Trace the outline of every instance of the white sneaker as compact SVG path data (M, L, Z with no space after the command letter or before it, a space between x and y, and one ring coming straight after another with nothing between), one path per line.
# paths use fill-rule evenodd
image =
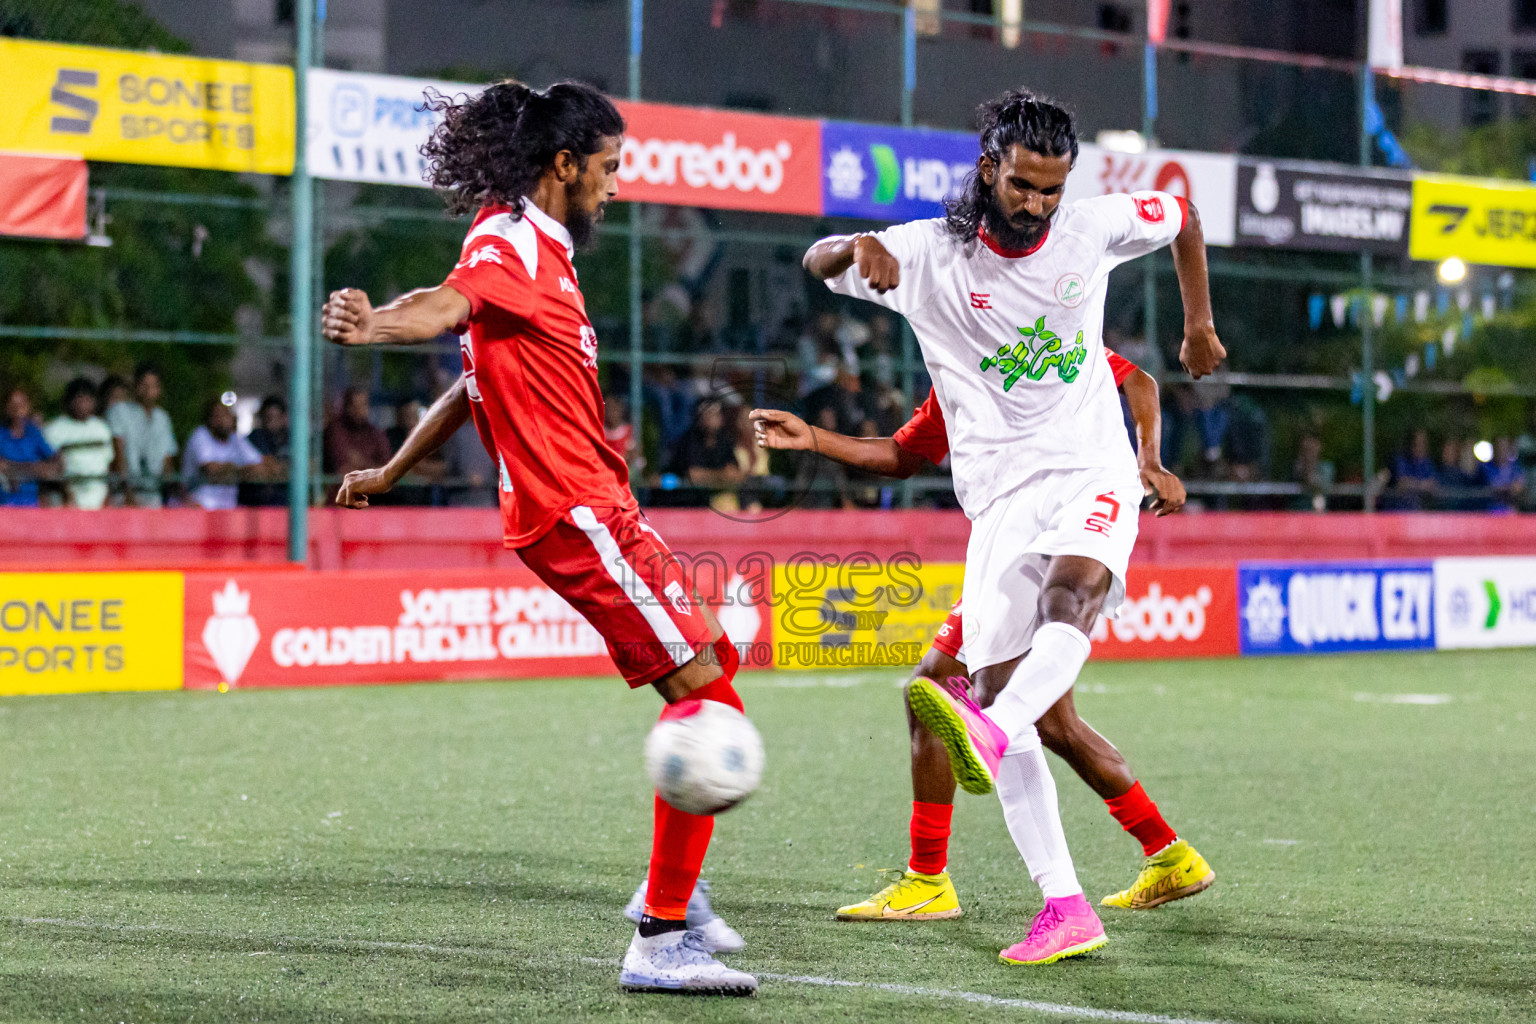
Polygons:
M743 937L717 914L713 910L708 898L709 883L700 878L691 894L686 915L686 923L689 929L700 931L710 953L735 953L743 949L745 944ZM625 917L637 925L643 917L647 883L644 878L625 909Z
M621 968L620 987L627 992L672 992L737 996L752 996L758 988L755 976L728 967L711 956L700 931L691 930L666 932L647 938L640 936L638 930L630 943Z

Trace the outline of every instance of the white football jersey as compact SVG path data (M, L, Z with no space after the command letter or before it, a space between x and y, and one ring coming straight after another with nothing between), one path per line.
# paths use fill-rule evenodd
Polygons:
M1032 251L1004 251L987 237L965 246L949 235L941 218L895 225L875 234L900 264L900 284L881 296L853 268L825 283L836 293L873 301L904 315L915 333L947 425L956 495L972 520L998 498L1014 491L1030 474L1047 469L1124 469L1134 477L1136 466L1102 340L1108 274L1115 266L1167 244L1181 231L1188 207L1167 192L1103 195L1060 205L1045 238Z

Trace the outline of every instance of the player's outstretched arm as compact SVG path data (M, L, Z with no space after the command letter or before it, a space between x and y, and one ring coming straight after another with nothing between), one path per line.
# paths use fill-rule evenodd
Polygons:
M1211 303L1205 245L1198 211L1193 203L1188 203L1186 223L1171 245L1185 313L1184 339L1180 351L1180 363L1196 379L1214 372L1227 353L1216 334Z
M400 449L384 467L353 471L346 474L335 503L348 508L359 509L368 507L368 496L387 492L416 465L434 453L456 433L470 417L470 409L466 379L462 376L430 408L407 437Z
M1154 378L1138 367L1127 377L1121 386L1129 404L1136 431L1139 474L1144 487L1155 496L1150 508L1160 518L1177 512L1185 505L1186 491L1178 477L1163 466L1160 456L1161 436L1161 410L1158 384Z
M331 293L322 310L322 334L327 340L346 346L386 344L416 344L437 338L467 320L471 311L469 300L452 287L442 285L406 293L387 305L374 309L365 293L358 289L341 289Z
M904 449L892 438L857 438L808 425L799 416L780 410L753 409L749 415L753 421L756 444L762 448L788 450L808 450L852 468L878 475L903 479L910 477L927 461L922 456Z
M879 294L897 288L900 278L899 262L872 233L848 236L833 236L817 242L808 249L802 261L804 269L820 280L827 280L841 275L851 267L857 265L861 277Z

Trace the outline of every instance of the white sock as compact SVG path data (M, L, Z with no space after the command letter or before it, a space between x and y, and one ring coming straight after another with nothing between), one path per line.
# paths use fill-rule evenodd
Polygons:
M1079 630L1068 623L1050 622L1039 627L1034 634L1031 650L1015 669L1006 686L984 713L1009 736L1010 744L1022 741L1037 720L1072 687L1091 650L1090 640Z
M999 768L995 781L1008 829L1031 875L1046 899L1082 894L1059 815L1056 787L1037 734L1032 729L1015 745L1011 745Z

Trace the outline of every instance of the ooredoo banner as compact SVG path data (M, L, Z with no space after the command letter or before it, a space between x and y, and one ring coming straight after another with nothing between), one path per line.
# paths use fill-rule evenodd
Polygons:
M188 688L296 686L487 678L515 678L612 673L613 667L602 638L579 614L527 569L484 571L398 572L194 573L186 574L185 675Z
M1100 617L1091 635L1094 658L1135 660L1157 658L1210 657L1235 656L1239 653L1237 579L1236 567L1230 563L1223 565L1156 566L1132 565L1127 572L1126 597L1114 620Z
M661 104L617 101L628 125L619 170L621 200L792 214L820 215L822 207L820 183L821 124L814 120Z

